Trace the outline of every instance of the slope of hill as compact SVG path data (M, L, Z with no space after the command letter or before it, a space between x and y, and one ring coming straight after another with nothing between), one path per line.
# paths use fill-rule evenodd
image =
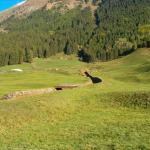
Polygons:
M42 88L52 86L63 83L79 83L84 82L88 79L79 75L79 70L82 68L90 70L92 74L99 77L103 80L102 84L94 85L72 90L66 90L50 94L38 96L33 96L14 99L11 101L0 101L0 141L1 149L40 149L44 150L49 149L53 150L64 149L81 150L86 149L106 150L149 149L150 145L149 141L150 129L150 107L149 102L150 94L150 49L138 49L137 51L123 58L107 62L86 64L78 61L74 56L65 56L61 54L45 59L35 59L32 64L13 65L0 68L0 95L17 90ZM10 72L10 69L19 68L24 71L21 73Z
M82 5L84 9L86 7L91 7L93 10L93 12L96 8L96 4L95 6L91 4L93 3L89 1L85 2L81 0L57 0L59 1L55 0L27 0L25 4L18 6L16 6L10 9L0 13L0 22L1 22L8 19L9 17L13 16L17 17L21 16L19 17L27 16L32 13L32 12L42 8L45 8L47 10L51 9L55 7L55 8L62 7L61 10L62 10L61 12L72 9L80 5ZM99 3L96 3L96 0L95 3L97 4Z
M150 10L149 8L150 4L150 0L125 0L123 1L119 0L115 0L111 1L107 0L95 4L91 3L79 2L78 3L83 5L76 5L75 0L71 1L67 0L58 4L57 0L57 7L49 7L49 10L47 7L39 10L32 13L26 18L22 18L10 17L6 22L1 23L0 30L1 31L0 36L0 65L8 65L20 63L25 62L32 62L33 57L44 57L46 58L59 52L63 52L68 55L74 53L78 54L80 60L88 62L97 61L97 60L106 61L118 58L121 56L124 56L132 52L138 48L136 47L150 47L150 36L148 27L150 23ZM48 3L52 5L56 4L55 0Z
M14 7L10 9L0 13L0 22L1 22L7 19L12 16L21 16L29 14L36 10L41 8L45 6L47 4L48 0L27 0L26 3L22 4L24 5Z

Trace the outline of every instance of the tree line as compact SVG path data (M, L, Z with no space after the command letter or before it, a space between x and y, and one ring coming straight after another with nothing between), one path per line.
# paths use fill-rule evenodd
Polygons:
M55 9L51 10L47 10L43 9L36 11L26 18L18 18L12 17L0 24L7 32L0 32L0 66L5 65L20 64L24 62L32 62L33 57L45 58L49 57L56 54L56 53L63 52L67 55L75 53L77 54L80 60L87 62L98 61L96 60L106 61L118 58L118 57L126 55L137 49L139 47L150 47L150 10L149 8L150 4L150 0L107 0L103 0L99 5L93 16L91 9L89 8L82 9L80 6L72 10L67 11L63 14ZM97 1L93 1L93 5L97 4Z

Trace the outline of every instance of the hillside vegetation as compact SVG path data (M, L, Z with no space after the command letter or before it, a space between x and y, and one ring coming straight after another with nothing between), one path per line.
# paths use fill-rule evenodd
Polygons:
M26 62L32 62L33 57L45 58L49 57L57 53L62 52L68 55L74 53L78 54L80 60L87 62L91 62L97 60L107 61L108 60L112 60L128 54L132 52L137 49L137 47L150 47L150 32L148 27L150 23L150 0L123 0L105 0L101 2L99 1L91 1L89 6L96 6L93 13L92 7L83 7L80 5L72 9L69 9L63 6L63 2L57 7L52 8L54 9L46 9L44 8L33 13L25 19L17 18L13 17L13 16L6 21L1 23L0 44L0 66L6 65L19 64ZM82 1L82 3L90 3L87 1Z
M66 90L50 94L17 98L10 101L0 100L0 146L2 150L15 149L19 149L23 150L30 149L45 150L49 149L54 150L134 150L148 150L150 147L149 135L150 135L150 61L150 49L138 49L138 50L123 58L108 62L94 63L88 64L78 61L73 55L67 56L61 54L45 59L34 59L32 64L25 63L21 65L16 65L1 67L0 70L0 97L5 94L14 91L28 89L44 88L54 86L63 83L83 83L89 80L79 74L79 70L87 68L91 73L93 75L101 78L103 82L99 84L70 90ZM10 70L15 68L19 68L24 71L21 73L13 72Z

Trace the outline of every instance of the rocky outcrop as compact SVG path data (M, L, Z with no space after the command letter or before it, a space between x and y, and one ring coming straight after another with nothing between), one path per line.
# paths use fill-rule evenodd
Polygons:
M62 0L56 0L58 1L54 0L55 1L49 1L49 3L47 3L46 8L45 6L46 10L55 9L58 11L56 12L64 13L69 10L73 9L78 6L82 4L82 2L77 0L64 0L66 1Z
M57 9L58 12L64 13L69 10L71 10L79 6L81 6L83 9L89 7L92 11L93 12L95 11L100 1L101 0L94 0L96 1L91 0L87 1L83 0L52 0L48 2L45 8L47 10L53 9Z

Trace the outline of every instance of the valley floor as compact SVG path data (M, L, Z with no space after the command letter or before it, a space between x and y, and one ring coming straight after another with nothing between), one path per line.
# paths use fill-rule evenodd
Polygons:
M80 62L73 56L67 56L59 55L46 59L35 59L32 64L26 64L11 66L0 67L0 97L7 93L20 90L46 88L65 83L84 83L89 80L79 74L79 70L86 68L91 71L92 75L99 77L104 81L100 84L87 86L71 90L66 90L54 93L42 95L17 98L10 101L0 100L0 147L2 150L15 149L24 150L28 149L45 150L124 150L146 150L150 149L150 107L149 103L150 91L150 49L139 49L132 54L122 58L108 62L100 62L91 64L87 64ZM22 69L24 72L12 72L11 69L15 69L17 68Z

